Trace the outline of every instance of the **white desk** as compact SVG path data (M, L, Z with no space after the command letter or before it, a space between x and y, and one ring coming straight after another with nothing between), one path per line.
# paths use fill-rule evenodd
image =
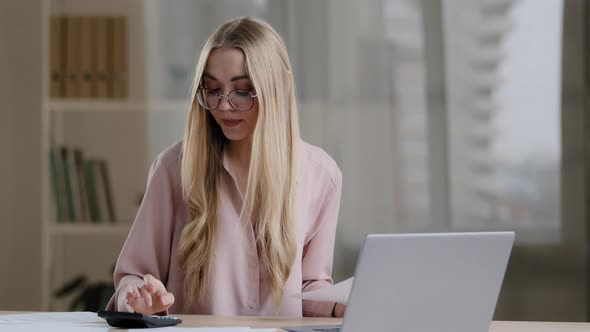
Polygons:
M255 328L278 328L282 326L321 325L332 325L341 323L341 319L331 318L290 318L268 317L232 317L210 316L188 315L176 315L183 320L182 327L212 327L249 326ZM590 323L547 322L521 322L493 321L489 332L590 332ZM8 314L25 313L23 312L18 312L0 311L0 314Z

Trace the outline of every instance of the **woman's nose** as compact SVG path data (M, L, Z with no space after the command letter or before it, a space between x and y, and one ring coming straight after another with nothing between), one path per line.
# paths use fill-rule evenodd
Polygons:
M234 110L234 108L229 101L229 96L225 95L221 95L220 97L218 109L222 111L230 111Z

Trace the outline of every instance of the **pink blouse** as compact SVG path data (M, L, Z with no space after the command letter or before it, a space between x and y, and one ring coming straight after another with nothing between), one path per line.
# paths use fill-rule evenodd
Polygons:
M181 141L163 151L152 165L144 198L132 227L118 259L114 275L116 291L106 309L126 311L124 303L118 297L119 293L127 284L140 282L144 274L151 274L162 281L168 291L174 294L175 302L169 309L170 313L180 313L184 302L183 285L184 273L178 260L177 248L181 232L188 220L187 210L182 195L180 169ZM278 315L291 317L312 316L331 316L334 303L292 299L291 294L307 291L331 285L333 281L331 277L336 227L341 196L342 174L333 159L320 148L301 142L300 147L300 166L297 187L295 217L297 233L297 255L289 277L285 285L281 306ZM224 157L219 193L218 234L209 286L202 302L195 301L187 314L234 315L257 315L272 316L276 315L269 277L259 260L252 225L238 221L243 199L237 187L231 164Z

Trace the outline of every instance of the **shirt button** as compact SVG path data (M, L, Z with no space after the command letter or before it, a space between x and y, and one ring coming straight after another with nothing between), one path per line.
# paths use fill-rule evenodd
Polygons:
M251 268L254 268L255 267L257 262L256 263L256 259L252 258L249 260L249 264Z
M253 310L257 308L257 305L255 303L251 303L249 306L249 308Z

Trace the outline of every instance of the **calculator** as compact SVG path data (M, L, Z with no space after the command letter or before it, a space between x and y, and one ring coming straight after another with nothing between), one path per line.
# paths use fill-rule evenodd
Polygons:
M112 311L99 311L98 316L105 319L110 326L129 329L130 328L153 328L177 325L178 324L182 323L182 320L176 317L170 316L142 315L144 314Z

